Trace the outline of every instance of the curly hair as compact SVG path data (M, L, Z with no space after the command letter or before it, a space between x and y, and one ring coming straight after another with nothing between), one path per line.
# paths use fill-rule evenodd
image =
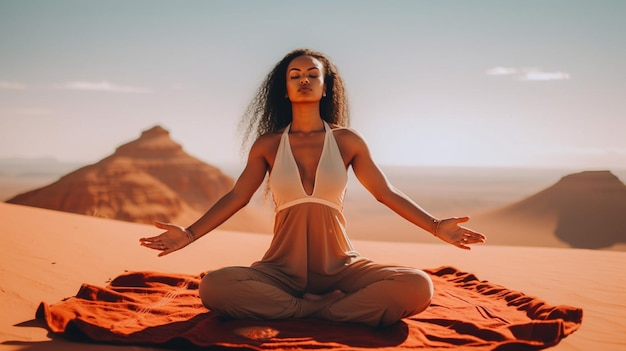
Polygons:
M322 53L308 49L296 49L284 56L267 75L244 113L240 122L240 128L244 130L243 147L249 143L252 135L255 139L267 133L273 133L287 126L292 120L292 111L291 102L285 98L287 93L286 80L287 67L294 58L301 56L310 56L316 58L324 65L324 79L326 87L326 95L320 102L320 110L321 118L327 122L336 124L345 127L349 127L349 109L343 81L340 76L337 69L327 56Z

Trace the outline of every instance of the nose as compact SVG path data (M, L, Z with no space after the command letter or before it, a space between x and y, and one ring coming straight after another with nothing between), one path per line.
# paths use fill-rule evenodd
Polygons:
M300 83L301 85L304 84L308 84L309 82L308 77L304 76L300 79Z

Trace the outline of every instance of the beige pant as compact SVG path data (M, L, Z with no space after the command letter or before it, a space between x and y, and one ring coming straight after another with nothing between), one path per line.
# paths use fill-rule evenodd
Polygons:
M362 323L373 326L381 326L390 325L405 317L421 312L429 306L433 293L432 280L422 271L410 268L380 265L367 260L362 260L349 265L340 273L330 276L308 275L306 288L302 291L296 291L280 272L269 274L266 266L261 270L256 267L229 267L211 272L204 277L200 285L200 297L206 307L223 315L237 319L281 319L306 317L301 313L302 294L306 292L322 294L337 290L343 291L347 295L320 312L322 318L330 320Z

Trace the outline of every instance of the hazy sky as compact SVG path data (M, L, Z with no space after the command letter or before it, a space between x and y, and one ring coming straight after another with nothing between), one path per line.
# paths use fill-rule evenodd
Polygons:
M53 157L63 161L95 162L113 153L117 146L137 138L144 129L160 124L193 156L217 165L240 162L240 138L236 126L255 90L271 67L293 48L306 47L327 53L334 61L345 79L351 104L352 126L363 134L379 164L424 165L556 167L589 169L626 167L626 1L579 0L505 1L266 1L54 0L0 0L0 157Z

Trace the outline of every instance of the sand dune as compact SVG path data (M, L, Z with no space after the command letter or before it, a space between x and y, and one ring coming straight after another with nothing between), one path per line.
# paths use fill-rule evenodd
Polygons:
M4 250L0 260L0 307L4 313L0 315L0 350L82 350L86 345L73 343L47 333L38 322L33 320L36 307L42 301L53 303L74 294L82 283L105 285L108 280L126 270L152 270L193 274L209 269L230 265L248 265L260 257L269 244L270 236L250 233L217 231L182 251L157 259L156 253L139 246L137 241L139 237L156 233L157 229L148 225L131 223L8 204L0 204L0 214L4 224L0 244ZM561 342L554 350L623 350L626 346L626 302L622 297L626 279L622 271L626 263L626 253L591 250L517 247L484 245L467 252L442 244L393 243L354 240L354 245L364 255L381 262L401 264L424 268L451 265L476 273L479 277L541 298L552 304L565 304L584 308L584 320L581 329ZM151 348L90 345L89 350L147 350Z

